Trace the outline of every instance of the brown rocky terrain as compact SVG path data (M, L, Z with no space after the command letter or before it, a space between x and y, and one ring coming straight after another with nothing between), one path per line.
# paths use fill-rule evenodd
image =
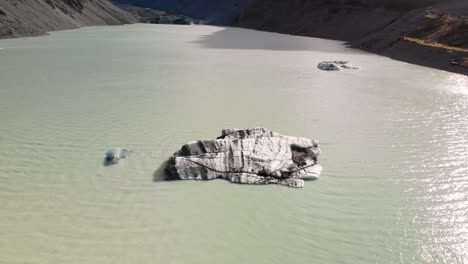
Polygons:
M459 16L444 12L434 8L429 8L426 13L425 19L426 21L414 31L410 32L404 36L404 40L416 43L422 45L446 50L451 57L451 64L466 67L468 68L468 16Z
M82 26L103 25L117 25L136 22L135 18L117 7L107 0L0 0L0 38L5 38L42 35L49 31L69 29L77 28Z
M468 41L467 32L468 1L448 1L446 2L417 9L402 15L396 21L361 39L351 41L352 46L358 48L400 60L421 65L468 75L468 52L467 47Z

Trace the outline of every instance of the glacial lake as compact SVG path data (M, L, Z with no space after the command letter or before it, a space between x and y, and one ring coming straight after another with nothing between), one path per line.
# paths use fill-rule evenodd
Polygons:
M0 263L85 263L89 264L168 263L253 263L257 264L288 263L468 263L468 77L412 65L345 47L341 42L222 27L151 25L136 24L127 26L94 27L52 33L48 36L0 41ZM220 135L221 129L231 127L246 128L263 126L283 134L319 139L323 151L319 161L324 168L320 181L306 182L304 190L277 186L242 186L220 180L205 182L160 182L157 172L163 162L184 143L198 139L211 139ZM113 167L102 166L106 149L119 146L134 149L134 156ZM349 60L363 69L338 72L324 72L316 68L320 60Z

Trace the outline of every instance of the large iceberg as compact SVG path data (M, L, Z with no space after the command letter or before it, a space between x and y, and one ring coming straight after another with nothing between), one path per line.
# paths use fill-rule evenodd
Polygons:
M319 178L322 168L317 162L320 150L318 141L300 137L284 136L264 128L255 128L251 129L224 129L220 137L214 140L204 140L194 141L186 144L169 159L165 168L167 180L210 180L218 178L222 178L234 183L249 184L277 184L299 188L304 186L304 180L314 180Z

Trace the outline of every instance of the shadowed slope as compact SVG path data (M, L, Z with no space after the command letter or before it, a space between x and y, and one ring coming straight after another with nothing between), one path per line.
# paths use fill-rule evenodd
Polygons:
M45 32L49 31L78 28L82 26L101 25L116 25L136 22L135 18L120 9L107 0L33 0L23 0L19 1L3 0L0 3L0 38L44 35Z

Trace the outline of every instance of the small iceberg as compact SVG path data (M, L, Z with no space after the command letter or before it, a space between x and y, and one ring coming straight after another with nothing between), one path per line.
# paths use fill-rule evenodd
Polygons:
M121 160L119 159L124 159L129 157L133 151L131 150L118 148L114 148L107 151L105 155L105 159L104 162L107 166L116 164Z
M356 66L354 66L347 61L325 61L318 64L318 68L325 71L339 71L343 69L360 69L360 67Z

